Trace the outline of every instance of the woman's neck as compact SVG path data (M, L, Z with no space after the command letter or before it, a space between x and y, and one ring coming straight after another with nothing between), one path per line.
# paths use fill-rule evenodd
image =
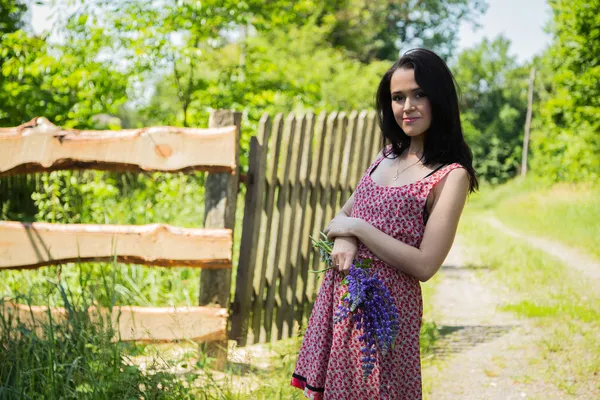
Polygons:
M422 137L412 137L411 140L408 150L407 157L414 156L418 157L416 158L421 158L423 155L423 151L424 145Z

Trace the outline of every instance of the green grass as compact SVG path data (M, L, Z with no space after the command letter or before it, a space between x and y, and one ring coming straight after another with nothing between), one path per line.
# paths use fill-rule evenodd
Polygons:
M507 225L526 233L559 241L563 243L583 251L600 261L600 222L600 189L600 185L582 184L570 184L566 183L552 185L533 179L522 180L516 179L504 185L494 188L483 186L481 193L473 197L469 204L470 209L487 210L492 212Z
M268 368L256 368L249 362L229 363L224 371L213 370L212 365L214 360L206 355L205 344L189 343L163 345L159 344L148 345L117 342L117 327L112 325L110 315L103 319L93 318L88 311L90 306L99 304L98 298L114 306L117 300L115 271L114 267L101 269L102 279L98 282L80 267L78 291L73 291L64 280L58 279L47 283L47 303L67 309L70 316L64 320L51 319L47 322L35 320L36 329L27 322L20 321L0 302L0 399L58 398L69 399L239 399L301 399L302 392L288 385L300 345L299 337L267 345L270 350ZM23 296L14 300L24 303L30 303L27 297ZM125 295L121 300L129 304ZM58 298L59 302L49 301Z
M426 282L421 284L423 300L423 320L420 335L421 358L426 362L432 359L433 351L437 341L440 336L439 328L435 322L434 314L433 299L436 289L441 280L441 276L437 273L433 278Z
M57 320L48 315L48 321L35 320L35 325L21 319L0 301L0 389L0 399L103 399L107 398L124 399L142 398L153 399L166 399L170 398L191 399L195 397L178 376L170 372L170 362L160 358L153 358L144 370L131 361L131 355L138 351L135 345L117 342L116 326L112 326L110 314L104 319L91 317L88 308L96 303L93 290L86 290L84 296L73 293L60 281L55 284L53 289L62 300L61 306L67 310L69 316L63 320ZM111 286L107 285L99 290L113 291ZM105 292L104 297L113 297ZM24 298L15 300L28 301Z

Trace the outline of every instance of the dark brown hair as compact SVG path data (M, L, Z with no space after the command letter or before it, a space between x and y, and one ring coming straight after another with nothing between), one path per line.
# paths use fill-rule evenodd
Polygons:
M468 171L470 178L470 193L478 190L478 180L474 169L472 152L464 139L461 123L455 79L444 61L435 53L425 49L418 48L406 52L384 75L380 83L376 96L376 105L378 120L384 139L392 145L392 149L386 156L393 153L397 156L401 155L410 146L410 137L405 134L394 118L390 85L392 74L399 69L414 69L415 80L430 102L432 111L432 121L424 140L423 163L427 165L459 163Z

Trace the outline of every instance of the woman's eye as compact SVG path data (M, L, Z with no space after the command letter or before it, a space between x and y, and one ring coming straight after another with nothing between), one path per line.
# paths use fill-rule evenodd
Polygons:
M400 101L404 99L404 96L399 96L397 95L392 97L393 101Z
M417 98L425 97L425 93L421 92L417 92L416 95Z

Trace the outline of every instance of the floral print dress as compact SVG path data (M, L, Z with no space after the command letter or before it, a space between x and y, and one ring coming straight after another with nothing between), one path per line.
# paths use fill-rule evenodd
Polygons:
M353 328L350 317L334 325L334 315L345 289L339 285L343 277L336 269L328 270L323 278L309 321L292 378L291 385L303 390L306 398L318 400L366 400L383 399L387 400L422 399L422 393L419 339L423 308L420 283L418 279L402 273L379 259L359 240L357 257L373 259L372 267L387 287L399 312L399 332L394 348L383 357L378 352L375 367L367 380L363 380L361 344L358 338L361 332ZM371 173L385 157L380 156L369 167L357 185L351 216L362 219L383 232L407 244L418 248L422 240L427 217L424 213L428 192L452 170L463 167L457 163L447 165L418 181L398 187L378 185L371 177Z

